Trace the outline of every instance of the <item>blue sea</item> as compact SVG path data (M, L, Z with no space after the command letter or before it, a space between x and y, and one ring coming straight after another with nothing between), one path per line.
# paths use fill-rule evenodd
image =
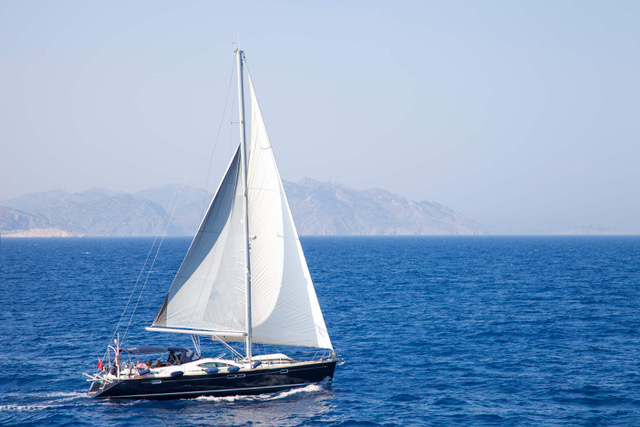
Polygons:
M97 401L89 398L83 372L93 372L108 343L152 245L153 239L0 239L0 425L137 425L374 426L473 425L640 425L640 237L376 237L304 238L302 242L333 344L346 362L337 368L333 384L255 397L209 398L163 402L145 401ZM152 321L189 244L189 239L165 239L143 293L124 344L192 345L186 336L145 332L143 327ZM214 356L220 352L219 344L205 342L202 349Z

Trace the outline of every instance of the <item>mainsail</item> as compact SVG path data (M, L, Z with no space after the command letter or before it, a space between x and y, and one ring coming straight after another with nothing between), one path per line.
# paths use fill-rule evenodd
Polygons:
M214 332L223 339L235 340L246 332L244 275L245 271L245 251L243 179L241 154L238 148L200 226L152 326L166 328Z
M252 83L249 77L251 104L250 148L247 165L247 185L244 181L244 163L239 146L155 320L149 329L212 335L231 341L241 341L248 332L246 317L247 293L245 285L246 267L246 239L249 239L250 255L252 339L254 343L327 348L332 349L331 343L299 240ZM247 212L249 236L245 236L244 211L244 191L247 187Z

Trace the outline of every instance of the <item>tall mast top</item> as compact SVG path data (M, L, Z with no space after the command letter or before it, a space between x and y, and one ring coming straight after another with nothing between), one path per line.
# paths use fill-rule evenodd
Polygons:
M243 67L244 51L239 49L236 50L237 59L238 81L239 114L240 130L240 141L246 155L246 130L245 119L244 96L243 71ZM245 158L245 167L246 165L246 156Z

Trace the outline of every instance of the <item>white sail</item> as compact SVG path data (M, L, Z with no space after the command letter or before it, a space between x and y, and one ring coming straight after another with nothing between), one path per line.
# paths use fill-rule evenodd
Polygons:
M238 334L246 333L245 321L245 246L244 214L243 210L244 198L243 164L239 147L188 251L151 329L156 328L184 329L215 332L221 339L238 340ZM224 332L231 332L228 337Z
M257 343L328 348L332 347L286 197L251 79L249 76L251 104L251 127L248 166L248 206L251 266L251 286L253 341Z
M246 316L246 246L248 237L250 258L252 338L253 343L325 348L332 349L331 343L299 240L252 83L249 77L251 104L250 150L247 165L247 208L249 237L245 234L244 199L244 160L239 147L232 161L162 306L150 330L203 333L217 336L224 340L241 341L248 332Z

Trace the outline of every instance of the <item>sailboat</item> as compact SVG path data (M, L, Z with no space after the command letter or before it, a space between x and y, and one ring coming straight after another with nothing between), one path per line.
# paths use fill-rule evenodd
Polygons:
M146 331L189 334L194 341L195 351L180 347L146 346L121 347L116 339L110 347L108 364L99 363L99 372L88 376L91 383L89 395L95 398L167 399L271 393L318 383L330 383L340 358L334 351L309 272L263 120L251 78L247 71L251 113L249 150L246 146L244 91L244 51L236 49L240 127L240 142L186 255L153 322ZM253 354L253 344L315 348L316 355L304 361L281 353ZM200 354L199 338L203 336L222 342L231 353L231 357L205 357ZM244 354L235 349L229 342L244 342ZM149 359L145 362L132 363L133 359Z

